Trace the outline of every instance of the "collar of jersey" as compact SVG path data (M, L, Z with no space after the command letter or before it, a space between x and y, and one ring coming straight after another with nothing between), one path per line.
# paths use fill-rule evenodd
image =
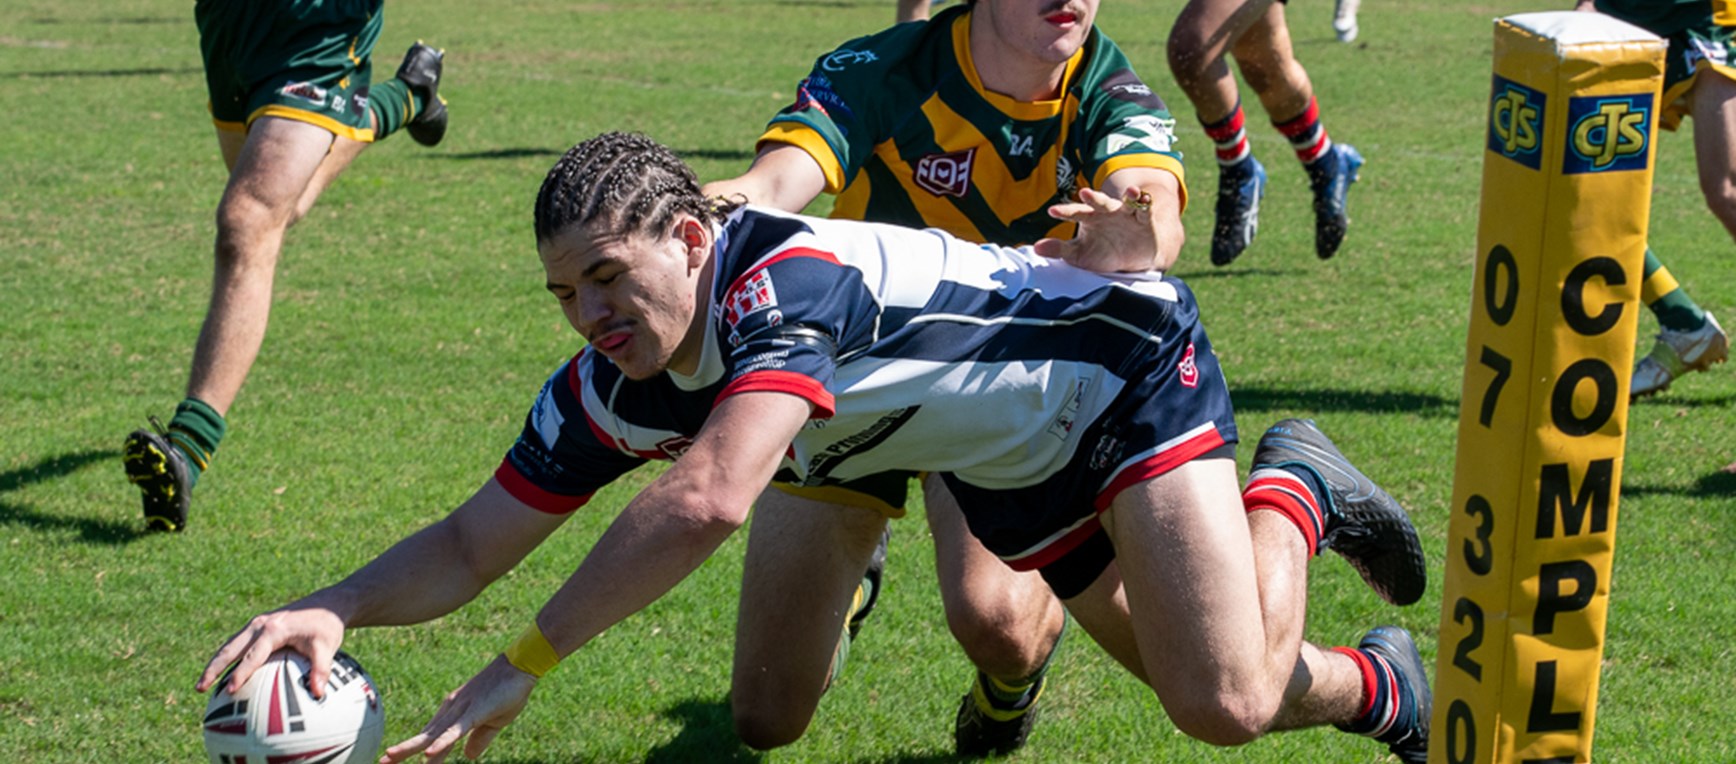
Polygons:
M702 333L701 357L694 375L690 376L679 374L672 369L666 370L671 380L678 389L689 392L701 390L723 378L725 370L714 324L710 321L719 269L714 262L712 284L705 290L706 298L705 304L697 307L696 314L706 320L706 326ZM722 236L723 227L713 223L714 234L718 236L711 256L715 259L721 257L724 247Z
M960 15L955 21L951 31L955 53L960 69L974 89L995 108L1013 119L1029 121L1051 118L1061 113L1075 72L1083 58L1087 46L1083 46L1066 62L1058 98L1031 102L1022 101L989 90L983 85L970 52L969 39L969 29L972 10Z

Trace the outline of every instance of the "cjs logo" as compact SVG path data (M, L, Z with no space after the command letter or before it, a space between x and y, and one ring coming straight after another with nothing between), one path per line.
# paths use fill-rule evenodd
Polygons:
M1564 153L1563 174L1574 174L1645 169L1652 121L1652 94L1638 94L1622 96L1601 96L1569 99L1567 149Z
M1496 75L1494 79L1489 121L1488 149L1533 169L1540 169L1542 148L1540 137L1546 99L1543 94Z

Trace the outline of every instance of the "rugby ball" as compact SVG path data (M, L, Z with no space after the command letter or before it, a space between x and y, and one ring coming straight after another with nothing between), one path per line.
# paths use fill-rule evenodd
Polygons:
M282 650L273 654L233 696L225 690L228 674L216 686L203 721L205 745L211 764L363 764L377 761L384 734L384 708L369 676L355 659L342 651L336 654L322 700L313 698L307 687L308 660L296 651Z

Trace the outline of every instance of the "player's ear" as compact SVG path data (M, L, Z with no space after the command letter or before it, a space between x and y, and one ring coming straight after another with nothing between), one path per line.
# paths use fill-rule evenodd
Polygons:
M710 230L703 222L692 216L682 215L676 225L675 235L687 249L688 267L696 269L702 266L709 255L710 241Z

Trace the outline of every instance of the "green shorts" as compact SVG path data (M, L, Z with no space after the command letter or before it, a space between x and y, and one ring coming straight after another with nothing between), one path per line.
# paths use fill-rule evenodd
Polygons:
M366 143L375 139L367 97L371 78L371 54L383 24L383 0L197 0L195 9L213 119L219 129L244 132L258 117L267 116L288 118L320 126L337 135Z
M1668 130L1675 130L1683 117L1692 112L1687 97L1698 76L1718 76L1736 78L1736 27L1722 26L1713 23L1708 15L1706 23L1698 27L1682 30L1667 36L1669 44L1659 125Z

